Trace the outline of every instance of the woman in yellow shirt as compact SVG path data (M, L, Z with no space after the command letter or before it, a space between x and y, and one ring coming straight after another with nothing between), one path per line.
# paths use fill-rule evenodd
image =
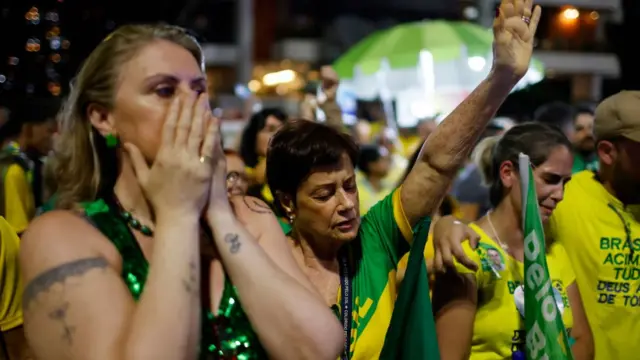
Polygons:
M493 209L471 226L481 238L475 251L468 244L464 243L465 253L477 264L477 271L471 271L456 262L456 270L437 274L433 291L433 305L442 360L470 359L475 360L524 359L525 349L524 316L524 300L517 295L522 292L524 281L524 240L521 228L521 200L517 159L520 152L529 155L534 169L535 183L543 222L547 221L553 210L562 199L564 184L571 177L572 162L571 145L567 138L557 129L540 123L526 123L513 128L500 137L487 138L480 145L476 160L490 189L491 200ZM586 318L573 272L564 250L559 244L548 244L547 261L557 303L570 339L575 360L593 359L593 346L592 335ZM442 227L435 225L434 238L443 236Z

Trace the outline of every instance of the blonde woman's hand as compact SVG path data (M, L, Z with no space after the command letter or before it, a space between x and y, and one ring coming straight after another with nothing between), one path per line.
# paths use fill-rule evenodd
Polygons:
M208 134L212 136L213 140L213 148L211 160L212 172L212 176L210 184L207 212L210 215L212 211L221 210L226 211L231 210L227 189L227 178L226 157L222 145L220 127L220 119L213 117L208 126Z
M128 154L140 185L147 199L151 203L156 215L169 212L173 215L199 216L207 202L212 175L214 168L211 161L218 138L218 132L203 131L211 117L206 93L198 95L191 93L178 96L173 100L164 123L162 132L161 143L154 161L150 168L139 149L131 143L123 144Z

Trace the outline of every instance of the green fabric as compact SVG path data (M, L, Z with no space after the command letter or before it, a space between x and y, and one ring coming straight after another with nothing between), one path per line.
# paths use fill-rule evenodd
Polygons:
M429 51L436 63L458 60L463 56L468 57L479 56L485 58L491 54L493 37L491 30L469 22L437 20L405 23L386 30L380 30L370 35L358 43L332 64L335 70L342 79L349 79L354 77L355 67L359 68L363 75L370 75L380 70L382 60L386 59L392 69L410 68L418 66L420 52L424 50ZM539 61L534 59L531 66L541 71L543 67Z
M389 360L440 359L437 337L430 298L429 284L424 255L431 219L426 217L414 230L414 235L413 243L409 257L404 279L399 291L391 321L385 340L380 359Z
M278 217L278 221L284 233L288 235L291 230L291 226L286 220L279 218Z
M520 171L521 177L523 232L525 236L525 249L524 268L525 274L537 274L525 277L524 296L525 329L527 334L526 349L526 359L535 360L551 359L556 360L569 360L573 359L566 330L563 323L561 313L556 305L563 300L557 298L552 286L546 259L544 231L538 205L538 199L536 193L534 175L527 156L520 153Z
M395 219L393 201L393 194L396 190L372 207L362 219L357 239L346 244L349 256L350 271L352 272L352 313L358 315L353 318L352 324L350 358L355 353L359 353L358 358L374 358L379 352L386 332L386 328L372 327L368 326L372 318L384 318L391 315L395 298L395 274L398 262L409 249L409 244L405 239ZM364 342L359 340L366 337L372 341L379 338L378 342ZM381 303L390 305L380 306Z
M234 286L232 284L230 278L226 275L224 288L217 313L214 314L207 310L208 306L202 309L202 331L200 341L200 354L198 358L204 360L214 358L233 358L249 360L267 359L267 355L243 310ZM126 222L120 215L116 207L101 199L83 204L86 216L116 247L122 258L122 270L121 275L127 287L135 300L139 300L143 292L149 269L149 264L136 240L130 231ZM207 259L203 257L203 264L207 265Z
M585 170L596 171L599 169L599 162L598 158L594 154L590 156L586 157L580 153L575 152L574 155L574 161L572 169L572 173L577 173Z

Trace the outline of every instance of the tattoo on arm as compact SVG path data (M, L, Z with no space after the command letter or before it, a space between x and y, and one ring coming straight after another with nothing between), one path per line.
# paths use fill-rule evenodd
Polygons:
M189 274L188 278L183 280L183 284L188 294L198 295L200 291L200 288L197 275L198 269L196 262L193 261L189 263Z
M224 239L227 244L229 244L229 249L232 254L236 254L240 250L241 244L238 234L232 233L227 233L229 234L225 235Z
M256 213L264 214L268 214L273 213L271 209L267 204L252 197L243 196L243 201L248 208L252 211Z
M68 310L70 305L68 302L65 302L49 313L49 317L53 320L57 321L61 324L62 328L62 340L69 345L73 345L73 335L75 332L75 327L68 324L67 317Z
M106 269L109 265L105 259L101 257L95 257L78 260L61 265L51 269L39 275L26 285L23 294L23 308L27 309L31 302L35 300L39 294L47 291L53 286L57 284L63 284L68 278L76 276L81 276L94 269Z

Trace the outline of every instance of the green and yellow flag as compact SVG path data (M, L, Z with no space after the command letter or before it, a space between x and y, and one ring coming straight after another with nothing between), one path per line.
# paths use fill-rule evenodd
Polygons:
M528 155L519 154L519 168L521 180L523 232L525 239L524 267L525 271L524 304L526 339L526 360L573 360L566 331L562 321L562 316L557 302L558 300L551 282L546 259L544 232L540 215L533 173Z
M426 218L414 228L414 237L406 269L405 276L401 285L379 360L439 360L440 358L434 320L430 298L429 283L424 254L425 247L427 242L430 225L430 219Z

